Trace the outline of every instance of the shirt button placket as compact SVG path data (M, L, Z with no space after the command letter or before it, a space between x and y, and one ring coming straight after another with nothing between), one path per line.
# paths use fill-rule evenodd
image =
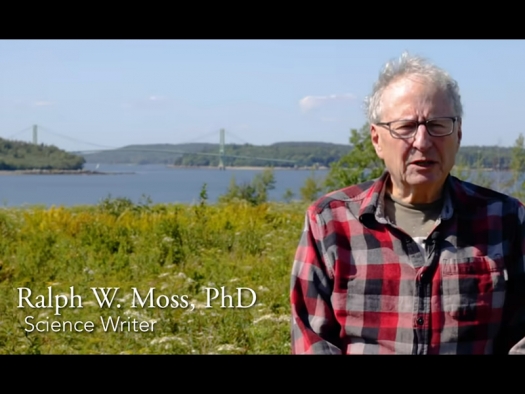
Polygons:
M427 272L422 272L418 279L416 280L417 298L416 304L417 302L416 314L414 324L416 339L416 343L415 354L426 354L428 335L425 331L425 327L424 326L426 322L425 316L429 313L428 294L430 290L428 281L429 277Z

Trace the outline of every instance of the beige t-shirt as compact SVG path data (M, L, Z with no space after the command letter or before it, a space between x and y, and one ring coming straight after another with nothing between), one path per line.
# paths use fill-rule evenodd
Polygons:
M413 238L419 247L423 255L425 255L424 241L433 229L436 221L439 217L442 209L443 200L439 199L434 202L426 204L409 204L398 200L385 193L385 214L392 224L401 229Z

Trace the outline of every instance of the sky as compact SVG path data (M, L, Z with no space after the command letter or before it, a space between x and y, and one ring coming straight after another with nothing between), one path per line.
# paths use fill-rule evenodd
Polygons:
M459 83L464 110L462 145L488 145L511 146L525 128L522 121L525 111L525 40L0 40L0 137L31 142L35 124L39 143L51 144L70 151L113 148L136 144L207 142L219 143L220 128L226 130L226 143L266 145L288 141L314 141L349 144L350 130L360 128L366 121L363 104L385 62L400 55L404 51L423 56L450 73Z

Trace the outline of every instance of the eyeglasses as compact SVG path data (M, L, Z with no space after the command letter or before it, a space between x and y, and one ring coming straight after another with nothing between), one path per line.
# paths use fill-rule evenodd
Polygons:
M425 125L429 135L436 137L442 137L447 136L453 133L455 123L458 121L459 117L442 117L430 119L422 122L411 120L399 120L388 122L376 123L376 125L386 127L393 138L402 139L408 139L415 136L420 125Z

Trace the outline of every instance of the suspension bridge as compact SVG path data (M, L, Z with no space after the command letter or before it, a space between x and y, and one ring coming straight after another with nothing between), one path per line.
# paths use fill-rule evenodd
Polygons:
M42 126L36 125L32 125L9 136L5 139L12 139L32 129L32 143L36 145L39 143L39 130L45 131L45 134L50 134L74 142L97 147L97 149L91 149L68 151L69 153L83 156L89 154L104 152L126 151L127 152L148 152L171 153L178 155L188 154L195 155L214 156L219 158L218 168L222 170L226 169L225 164L228 158L241 158L260 161L262 162L295 164L295 161L291 160L279 159L263 157L259 157L240 155L226 154L225 129L220 129L219 134L219 148L217 152L200 152L186 151L179 149L167 149L140 147L110 147L84 141L61 134ZM203 135L192 140L172 145L179 145L191 143L203 137ZM246 144L247 142L234 135L230 131L227 135L232 136ZM204 136L208 136L212 133L210 133ZM214 130L213 134L217 135Z

